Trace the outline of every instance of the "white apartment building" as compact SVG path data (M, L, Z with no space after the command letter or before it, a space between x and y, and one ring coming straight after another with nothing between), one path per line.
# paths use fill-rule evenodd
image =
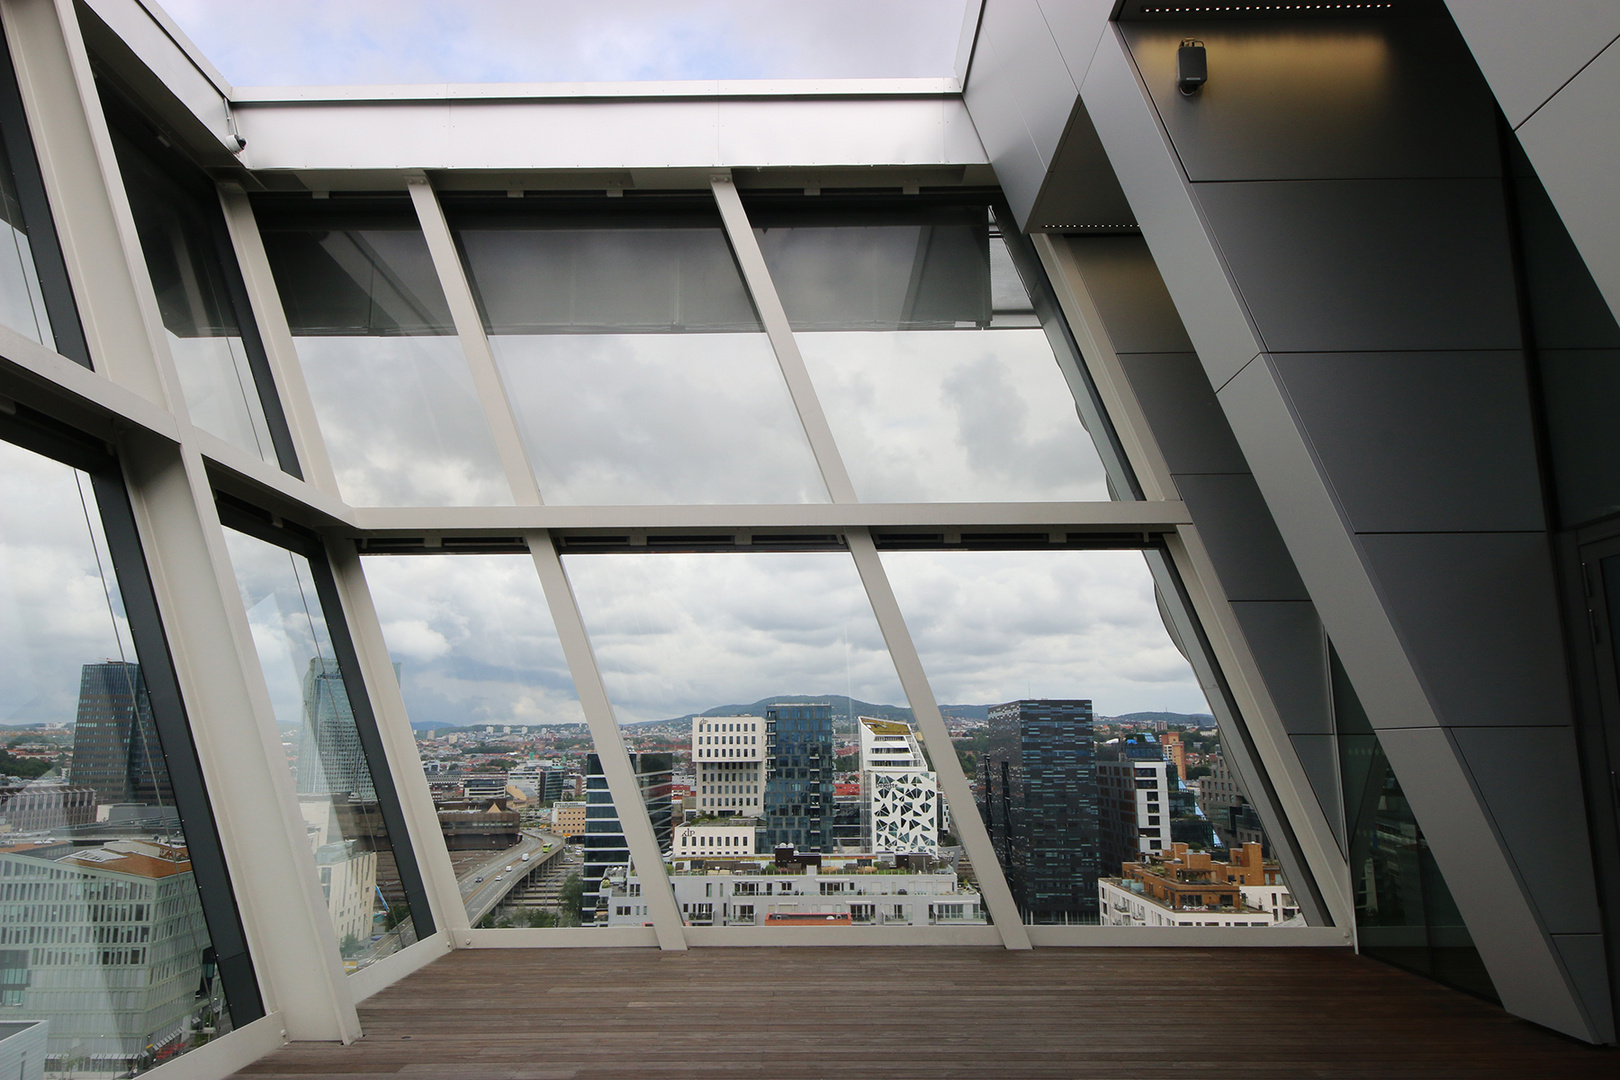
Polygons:
M95 848L66 849L66 845L18 845L0 850L0 1002L8 1021L48 1020L49 1069L65 1073L116 1073L130 1068L149 1044L162 1050L184 1043L200 1005L197 995L208 937L186 848L156 842L117 840Z
M907 723L862 716L857 721L860 749L862 820L866 850L874 854L938 852L939 800L937 776L929 767L913 728Z
M1278 917L1274 910L1259 906L1259 893L1284 892L1271 886L1246 886L1241 889L1243 903L1240 910L1175 910L1139 890L1140 884L1131 880L1105 878L1098 881L1102 923L1107 926L1158 927L1214 926L1219 927L1272 927L1286 924L1289 920Z
M984 925L986 921L981 895L948 867L929 870L899 870L861 858L823 858L823 866L770 866L737 858L728 864L705 860L701 870L678 858L669 865L669 877L686 926L757 926L800 922L809 917L824 916L833 924L918 926L941 925ZM617 866L604 877L600 892L610 926L640 926L645 920L640 880Z
M726 817L724 825L712 819L701 819L675 826L672 835L672 856L677 859L753 856L758 854L757 839L759 823L755 818Z
M727 717L697 717L692 722L692 757L695 779L697 809L700 816L758 815L762 804L766 766L765 720L758 716L731 716Z

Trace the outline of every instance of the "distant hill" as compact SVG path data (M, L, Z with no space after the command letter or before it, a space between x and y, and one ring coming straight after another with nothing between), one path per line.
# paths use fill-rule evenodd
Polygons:
M1114 718L1142 723L1163 721L1168 724L1202 728L1216 728L1215 718L1208 714L1186 714L1171 712L1159 712L1149 711L1122 714Z

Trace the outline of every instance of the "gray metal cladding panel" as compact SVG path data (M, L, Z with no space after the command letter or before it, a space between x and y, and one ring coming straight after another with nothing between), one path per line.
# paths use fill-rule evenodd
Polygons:
M1107 31L1115 0L1038 0L1038 6L1076 86L1081 83L1103 33ZM999 0L991 0L992 5Z
M1518 0L1447 0L1454 19L1489 82L1509 122L1516 126L1563 86L1620 33L1620 7L1611 0L1540 0L1536 4Z
M1017 85L1006 73L1015 61L981 38L975 53L973 70L964 93L964 102L1005 195L1021 226L1026 224L1032 206L1046 178L1046 163L1039 154L1024 122L1016 95Z
M1325 638L1314 606L1309 602L1249 602L1235 602L1231 606L1286 732L1290 735L1328 735L1333 733Z
M1190 352L1194 348L1143 237L1137 235L1069 237L1067 243L1083 275L1087 289L1097 307L1116 354Z
M1586 1005L1602 1040L1613 1043L1615 1037L1611 999L1612 990L1608 974L1602 934L1587 934L1552 934L1552 940L1572 984Z
M1572 729L1507 727L1487 729L1458 729L1451 732L1476 787L1550 933L1596 933L1600 927L1577 748Z
M1359 532L1506 531L1542 529L1544 518L1527 373L1523 355L1515 352L1273 354L1271 363L1354 530Z
M1083 103L1076 97L1068 126L1049 168L1040 194L1031 213L1029 228L1049 230L1083 227L1111 228L1135 225L1135 217Z
M1540 533L1364 534L1358 538L1386 610L1441 725L1450 727L1568 725L1571 719L1561 628L1547 538ZM1413 722L1373 716L1375 728Z
M1118 358L1172 474L1203 473L1247 473L1248 466L1196 354L1191 352L1160 354L1125 354Z
M1140 72L1188 177L1194 181L1417 177L1495 176L1501 171L1496 141L1494 100L1461 39L1443 20L1416 19L1385 22L1121 24ZM1184 97L1176 86L1176 56L1181 39L1202 39L1207 51L1208 81L1198 93Z
M1499 180L1363 180L1307 182L1198 184L1193 189L1268 352L1373 351L1519 348L1520 334L1502 187Z
M1563 528L1620 512L1620 407L1620 349L1544 350L1539 355L1544 416L1557 490L1557 507Z
M977 47L991 46L1000 59L994 80L1003 83L1016 102L1042 161L1051 164L1068 123L1073 102L1079 93L1039 6L1032 0L986 4L981 19ZM978 72L970 72L970 82L975 81Z
M1341 854L1347 853L1342 792L1334 737L1330 735L1290 735L1289 740L1330 827Z
M1254 600L1286 601L1310 599L1252 475L1244 474L1220 475L1186 475L1177 478L1178 488L1216 569L1224 593L1229 601Z

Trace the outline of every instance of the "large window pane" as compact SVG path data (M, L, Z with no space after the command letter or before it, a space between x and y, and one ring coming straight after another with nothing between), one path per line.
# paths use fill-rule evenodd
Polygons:
M348 970L354 971L415 942L416 935L393 846L378 798L377 786L306 557L236 531L226 530L226 540L272 702L332 926Z
M0 137L0 323L47 347L55 348L56 344L43 297L39 274L35 264L35 252L23 210L15 170L7 144L16 145L17 140ZM0 67L0 78L10 78L9 64ZM0 94L15 96L16 89L0 86ZM34 162L19 162L23 167L34 168Z
M497 927L570 926L593 921L596 891L584 888L588 825L606 823L587 819L587 799L606 793L590 737L532 559L526 553L443 556L367 556L364 569L395 668L470 923Z
M752 554L580 554L564 560L627 742L639 747L676 746L676 779L692 790L675 823L667 857L676 899L688 924L705 926L959 924L986 921L978 891L958 875L959 850L941 841L937 778L910 733L910 712L852 560L843 552Z
M484 314L485 326L545 501L555 504L719 503L825 501L826 493L776 361L739 274L712 201L654 214L621 210L612 214L535 210L534 201L446 204Z
M165 754L191 754L191 747L163 746L142 661L136 654L90 479L83 472L0 442L0 644L7 659L0 680L0 719L8 728L0 755L0 832L0 1021L37 1024L44 1066L53 1076L118 1077L169 1059L232 1028L186 834L196 821L182 822Z
M274 462L277 458L240 321L252 315L237 310L226 275L233 272L221 259L224 224L213 186L199 173L188 177L177 173L184 166L160 148L156 134L132 118L112 138L166 334L191 419L198 426L261 459ZM115 107L108 114L118 117L124 111ZM252 348L259 348L256 335L251 336Z
M983 206L816 214L769 201L749 208L761 247L858 495L865 501L972 501L1105 500L1109 497L1101 463L1009 254Z
M360 506L508 505L511 493L415 214L407 200L332 200L326 209L313 209L311 200L254 202L265 245L325 441L345 500Z
M884 552L883 561L937 698L953 731L953 740L1023 918L1034 923L1152 926L1208 925L1258 927L1301 923L1279 867L1221 752L1220 738L1196 677L1163 626L1149 569L1138 551L1064 550L1032 552Z

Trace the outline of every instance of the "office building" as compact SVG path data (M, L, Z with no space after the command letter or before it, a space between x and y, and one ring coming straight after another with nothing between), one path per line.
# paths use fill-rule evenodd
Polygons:
M766 776L764 790L765 843L770 847L787 843L807 852L832 849L835 803L833 724L830 704L780 704L766 709L765 726Z
M691 750L695 779L696 810L702 816L759 816L766 793L767 751L767 723L764 718L751 716L699 717L692 721Z
M210 31L228 54L187 39L205 18L288 18L297 5L189 4L178 21L155 0L0 0L0 571L7 582L0 689L7 725L74 732L67 785L95 793L96 820L46 827L0 856L0 889L111 890L113 899L1 900L0 999L48 1022L52 1070L100 1080L185 1052L212 1079L273 1053L311 1073L376 1071L374 993L423 994L445 952L485 981L546 966L525 948L609 946L567 954L593 995L562 995L521 1055L581 1073L612 1068L591 1001L644 1002L638 982L705 968L723 944L971 944L1127 967L1143 930L1101 924L1108 843L1178 923L1161 934L1201 1001L1225 1001L1228 961L1204 962L1259 912L1296 946L1268 959L1290 999L1218 1011L1220 1037L1284 1075L1455 1067L1532 1075L1612 1073L1620 989L1620 633L1620 117L1620 9L1610 0L1392 0L1355 4L1028 0L806 7L728 33L701 4L611 35L613 12L470 4L428 30L389 9L410 60L347 48L348 14L314 36L377 85L250 87L288 35ZM840 885L913 873L757 873L795 912L689 892L749 878L675 866L670 754L697 709L756 713L745 756L697 757L694 799L761 820L756 850L849 856L832 749L857 712L908 709L980 899L914 899L898 925ZM516 744L525 723L583 724L598 757L580 780L588 909L613 926L469 929L467 855L446 845L412 732L449 720ZM829 1076L899 1073L900 1028L948 1032L965 1067L1009 1066L1007 1035L937 995L889 996L815 1065ZM1200 783L1207 839L1165 765L1098 772L1092 708L1156 733L1211 717L1220 757ZM347 971L341 943L364 916L327 903L300 796L337 806L331 860L376 853L378 888L410 913ZM1029 982L1019 1001L1047 1019L1032 1064L1141 1054L1141 1025L1109 1023L1109 1001ZM768 975L804 1002L902 970L849 951ZM543 66L589 32L669 66ZM499 42L500 86L440 67L474 25ZM729 1014L716 1071L759 1069L759 1017ZM654 610L650 596L704 559L721 568L697 602ZM1222 881L1215 841L1261 855L1263 882ZM516 843L522 825L483 806L468 843ZM425 1070L468 1048L466 1026L409 1052ZM500 559L513 589L472 591L445 581ZM436 590L387 584L393 559L443 575ZM1267 1037L1284 1008L1313 1017L1309 1041ZM620 904L598 885L615 865L644 887ZM973 986L972 965L937 951L945 985ZM90 946L39 939L63 933L153 936ZM688 1023L678 1010L649 1009L631 1027ZM132 911L146 889L174 918Z
M1098 784L1095 771L1092 706L1090 700L1023 700L989 708L989 745L981 763L979 808L1010 887L1024 917L1038 923L1089 922L1097 918L1096 882L1099 870Z
M1120 875L1099 879L1099 899L1104 925L1150 927L1208 926L1255 928L1299 926L1296 909L1276 863L1266 863L1257 842L1231 849L1227 860L1218 860L1206 852L1190 851L1185 844L1176 843L1160 855L1125 864Z
M721 818L699 817L674 826L671 854L674 859L700 859L708 857L750 857L759 854L758 843L759 822L756 818L726 815Z
M598 886L605 872L612 866L634 865L623 825L599 755L594 753L587 756L583 878L585 886L581 908L587 915L599 909ZM630 754L630 766L636 781L640 805L645 811L660 853L669 850L673 837L671 794L671 755L660 753Z
M857 718L865 851L875 854L937 854L940 817L937 778L929 766L913 729L906 723L862 716Z
M172 804L162 752L140 664L118 661L83 665L76 713L70 775L77 786L91 788L99 804Z
M376 795L341 672L335 661L318 656L310 659L303 683L304 725L300 732L295 768L297 790L300 794L327 795L362 803L375 802Z

